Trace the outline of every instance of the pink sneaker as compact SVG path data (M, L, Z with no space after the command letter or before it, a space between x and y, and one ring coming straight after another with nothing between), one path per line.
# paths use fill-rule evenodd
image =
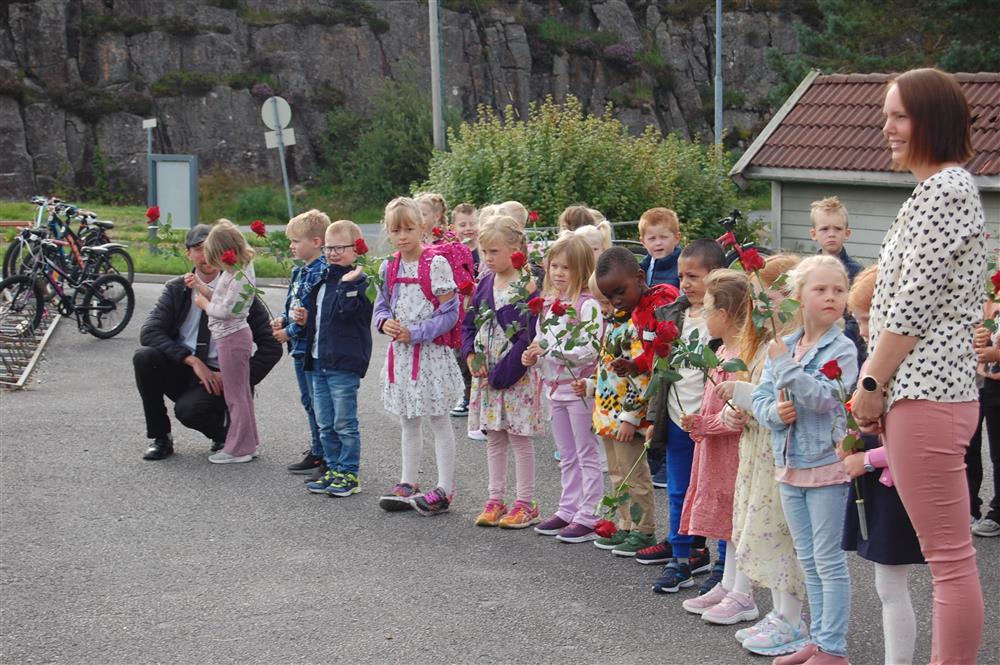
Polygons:
M682 604L683 609L693 614L702 615L704 612L718 604L725 598L728 592L723 587L721 582L713 587L710 591L703 595L695 597L685 600Z
M810 658L818 652L818 648L816 644L810 643L792 654L778 657L772 660L772 665L802 665L807 662Z
M821 650L817 650L814 655L805 662L805 665L850 665L847 656L838 656L827 653Z
M716 605L703 612L701 616L707 622L719 625L730 625L744 621L756 620L760 614L752 596L734 591L731 591Z

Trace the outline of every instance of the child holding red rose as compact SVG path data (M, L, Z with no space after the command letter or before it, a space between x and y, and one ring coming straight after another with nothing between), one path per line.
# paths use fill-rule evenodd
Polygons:
M482 511L475 521L476 525L515 529L525 528L540 522L539 511L534 499L534 437L544 431L535 376L521 364L521 356L533 338L536 321L535 315L525 303L538 296L534 282L524 268L525 235L515 220L506 216L494 216L480 230L480 248L488 270L476 290L463 322L461 355L475 380L469 407L469 429L487 433L486 449L489 475L488 498ZM517 485L516 499L509 510L505 500L509 449L513 451Z

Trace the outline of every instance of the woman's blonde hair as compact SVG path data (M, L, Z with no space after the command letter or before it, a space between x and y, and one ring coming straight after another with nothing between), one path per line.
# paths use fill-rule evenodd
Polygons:
M609 249L612 245L610 230L610 225L605 220L597 226L582 226L571 232L565 230L565 233L572 233L582 236L589 243L600 245L601 251Z
M422 220L419 205L415 200L408 197L396 197L386 205L384 213L384 224L387 232L395 231L413 226L418 229L422 228Z
M226 270L231 267L221 261L222 254L227 250L232 250L236 253L238 265L245 266L253 259L255 253L240 230L229 219L219 218L212 227L203 245L206 262L220 269Z
M837 258L826 255L813 255L802 260L793 270L789 271L789 279L792 297L799 299L803 289L808 282L810 275L817 270L825 268L838 272L843 277L845 288L849 288L850 281L843 263Z
M865 269L856 276L848 294L848 309L852 314L858 312L867 312L870 310L877 279L877 265L873 265Z
M417 204L429 204L434 211L438 214L438 218L434 224L447 224L447 213L448 209L446 200L440 194L432 192L425 193L420 193L415 196L415 200Z
M594 226L596 221L586 206L580 205L574 205L566 208L558 217L558 225L560 229L565 230L573 231L583 226Z
M772 338L772 324L768 321L761 330L755 325L752 315L745 321L741 335L741 357L749 368L763 344ZM794 268L799 263L800 258L793 254L779 254L765 258L765 267L758 272L761 283L756 286L767 290L783 274ZM790 293L791 287L787 281L779 290L786 296ZM757 280L752 277L751 282L752 288ZM780 320L775 319L780 325ZM785 328L790 326L786 323Z
M545 295L558 295L549 275L549 265L555 256L564 256L570 272L570 281L566 293L562 297L571 302L575 302L579 295L587 290L587 285L595 266L595 259L593 250L583 238L574 234L567 234L555 241L549 248L545 259L546 273L543 285Z
M485 243L500 242L507 246L515 248L523 253L527 254L527 239L523 230L513 218L505 215L497 215L491 217L480 227L478 237L481 248Z

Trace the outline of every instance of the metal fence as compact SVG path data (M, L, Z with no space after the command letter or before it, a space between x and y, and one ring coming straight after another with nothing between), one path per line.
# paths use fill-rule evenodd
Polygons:
M20 320L16 322L0 314L0 385L9 389L20 389L24 387L32 371L40 358L45 345L55 329L61 316L52 308L46 308L38 329L32 330L28 321Z

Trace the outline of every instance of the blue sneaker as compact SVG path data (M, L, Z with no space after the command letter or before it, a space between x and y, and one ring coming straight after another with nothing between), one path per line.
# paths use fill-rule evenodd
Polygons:
M713 568L712 567L710 576L703 581L699 588L698 594L703 595L707 593L718 584L721 583L724 573L724 561L717 561Z
M310 493L322 494L326 493L329 486L339 480L342 475L336 471L327 471L323 476L306 484L306 488Z
M680 562L678 559L672 557L664 568L660 576L654 583L652 587L654 592L664 594L677 592L682 588L687 588L693 586L694 582L692 578L689 564Z
M336 497L346 497L361 492L359 480L357 475L349 472L343 473L337 472L337 478L326 488L326 492L329 496Z

